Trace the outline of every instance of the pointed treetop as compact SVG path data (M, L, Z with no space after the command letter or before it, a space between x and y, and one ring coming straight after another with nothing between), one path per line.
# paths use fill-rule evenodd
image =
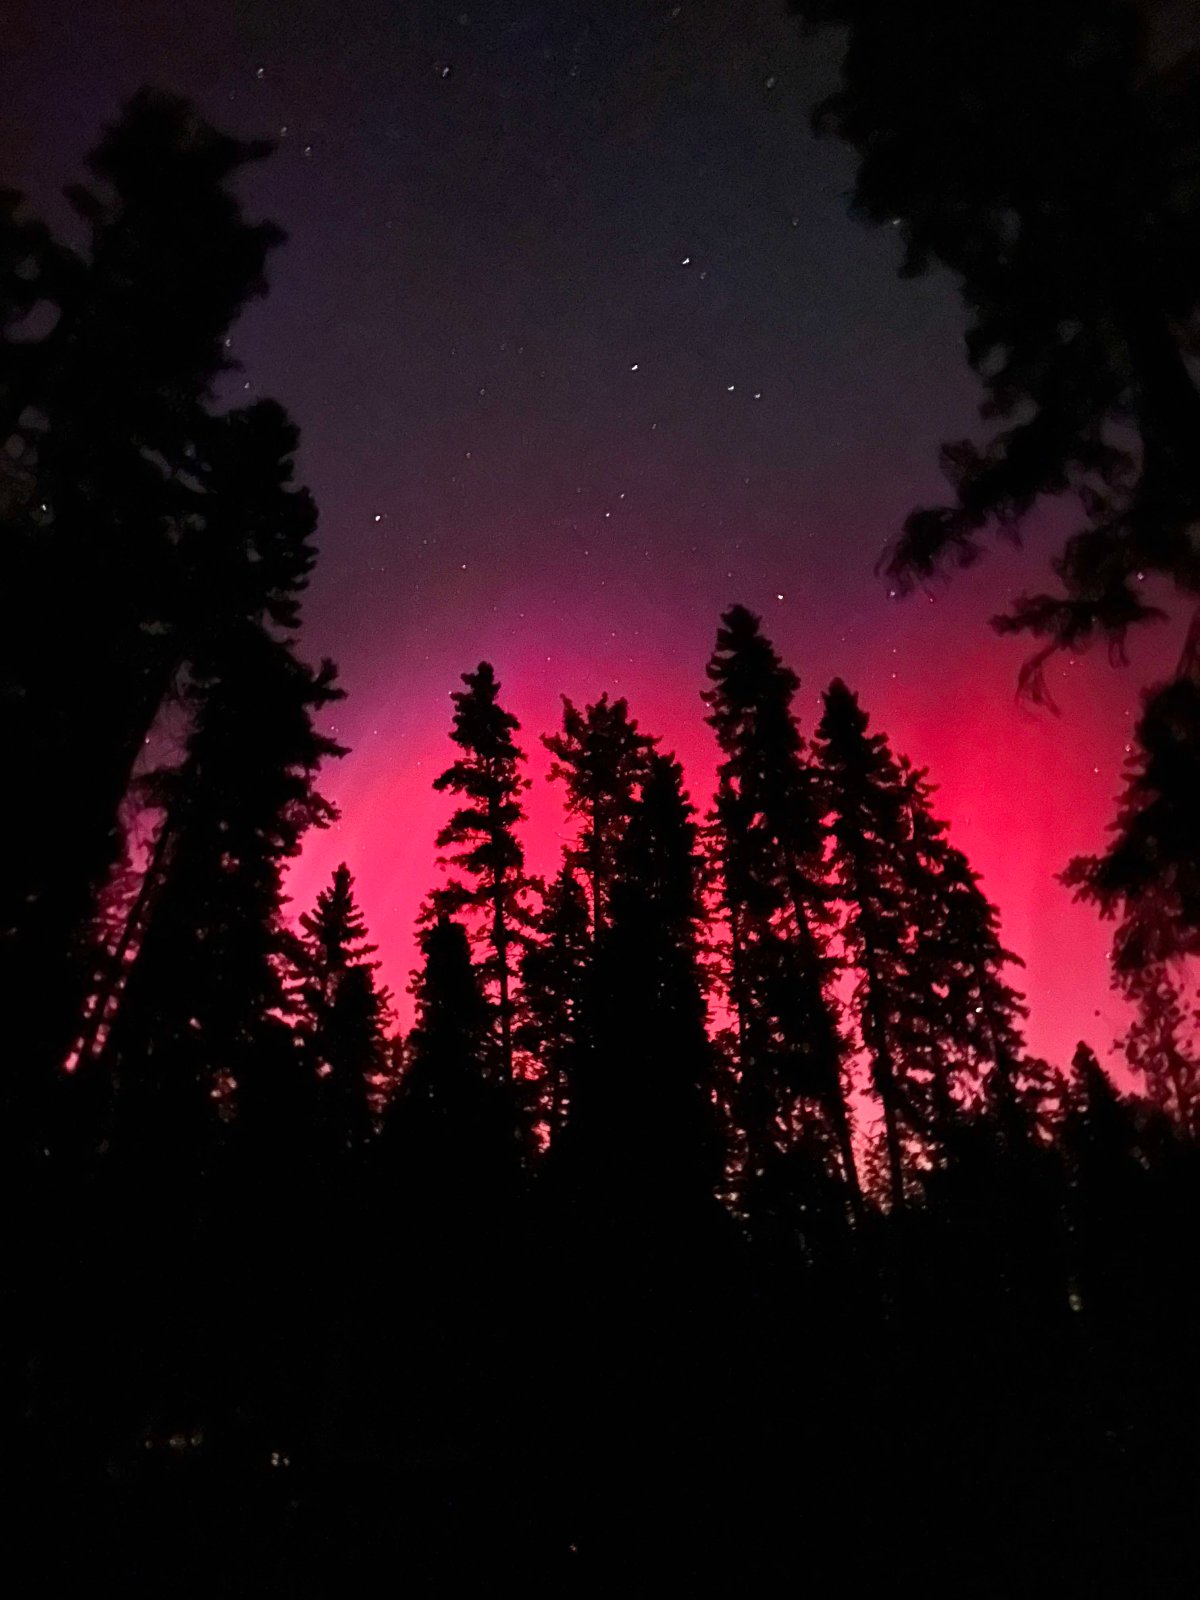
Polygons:
M762 631L760 618L743 606L736 605L723 614L714 652L705 670L714 687L700 696L709 708L707 721L714 729L723 750L730 754L745 733L748 719L766 720L779 731L789 724L792 729L791 743L797 750L801 744L791 721L791 703L800 685L797 675L783 663L769 638Z
M461 675L465 688L450 693L455 707L451 739L486 763L499 763L520 758L513 736L521 728L518 719L499 704L500 685L491 664L484 660L474 671ZM454 786L447 772L435 781L435 788L443 789Z
M366 960L378 948L367 941L364 917L355 897L353 875L344 861L335 870L329 885L319 892L313 911L301 915L299 920L323 966L338 970L356 966L365 966L373 970L380 964Z

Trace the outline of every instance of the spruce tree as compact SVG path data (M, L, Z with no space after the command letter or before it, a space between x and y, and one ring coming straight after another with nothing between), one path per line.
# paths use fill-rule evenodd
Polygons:
M1196 818L1200 813L1200 675L1187 674L1147 692L1126 764L1126 776L1109 845L1100 855L1075 857L1063 875L1064 881L1116 926L1113 953L1113 983L1119 988L1146 966L1200 954L1200 854L1196 840Z
M369 959L377 947L368 942L363 915L355 899L353 877L344 862L336 868L329 886L319 893L313 911L300 916L303 944L300 960L303 976L300 990L304 1011L304 1025L331 1110L332 1120L339 1142L348 1147L363 1143L370 1129L372 1096L385 1075L387 993L377 988L375 976L379 963Z
M1005 969L1018 961L1000 942L997 910L986 898L964 854L949 842L946 825L932 815L932 789L925 772L893 754L885 734L869 732L869 719L845 684L836 679L827 692L817 743L828 803L838 899L844 907L842 937L857 974L854 1001L862 1041L870 1059L872 1083L883 1110L891 1205L904 1204L907 1144L922 1147L926 1156L955 1137L963 1112L990 1103L1015 1131L1017 1116L1035 1116L1044 1090L1039 1064L1025 1060L1021 1026L1026 1010Z
M525 757L513 739L521 725L499 702L499 686L491 664L484 662L474 672L462 675L466 688L451 694L455 707L451 737L463 753L434 782L435 789L459 796L462 801L436 840L445 867L462 869L436 896L437 905L451 914L466 911L475 924L476 936L489 952L481 968L487 983L495 988L501 1071L512 1080L516 958L528 918L523 850L515 830L525 815L519 798L529 784L519 770Z
M442 910L419 931L422 962L412 981L417 1016L408 1040L405 1073L387 1114L385 1149L406 1203L435 1229L448 1230L456 1240L490 1226L489 1215L512 1195L519 1173L518 1127L512 1082L498 1080L491 1069L493 1013L485 993L482 969L472 961L467 930Z
M1023 1108L1035 1118L1045 1086L1036 1064L1025 1062L1022 1023L1029 1009L1007 979L1006 968L1024 964L1001 943L998 908L986 898L964 853L950 843L947 824L934 816L930 805L936 789L925 772L901 758L900 770L907 792L912 907L917 923L913 959L924 972L927 1013L909 1044L914 1057L925 1052L925 1073L908 1073L914 1096L920 1097L926 1124L945 1127L974 1099L1010 1119Z
M317 1202L321 1150L319 1083L296 1028L292 1000L298 940L284 917L283 873L310 827L324 826L335 813L315 788L317 769L338 747L315 728L314 717L336 696L329 664L315 672L297 660L289 644L256 625L237 629L188 689L193 721L181 764L155 773L146 786L163 819L138 911L140 923L101 1059L113 1082L114 1104L100 1193L110 1246L109 1288L114 1317L110 1346L127 1399L159 1415L187 1410L219 1419L234 1393L273 1431L298 1426L305 1370L319 1342L310 1286L322 1271L331 1213Z
M1189 363L1200 294L1195 266L1200 248L1192 175L1200 150L1196 106L1198 69L1184 30L1161 27L1154 8L1126 0L956 0L895 0L793 0L809 22L844 28L843 80L816 116L858 151L854 206L866 220L899 228L908 275L940 266L954 274L968 313L967 354L984 387L983 418L997 426L982 447L967 439L942 447L953 503L911 513L890 564L893 577L910 584L942 566L976 560L988 525L1012 532L1043 497L1072 494L1083 520L1054 563L1061 592L1022 598L1001 626L1044 636L1049 649L1077 646L1099 632L1119 645L1129 625L1157 615L1141 589L1141 575L1161 572L1194 601L1200 590L1200 560L1192 533L1200 510L1200 395Z
M518 1030L518 1044L537 1060L541 1103L548 1138L552 1141L568 1116L573 1081L590 1046L594 948L590 906L570 864L566 862L546 891L521 958L522 1020Z
M596 1049L573 1090L569 1130L575 1154L593 1173L618 1171L634 1205L685 1206L710 1199L722 1169L714 1106L714 1061L707 1033L707 1008L700 954L705 921L702 894L703 863L693 808L684 792L682 770L673 756L653 753L617 859L610 901L610 921L600 946ZM609 1196L623 1210L621 1195Z
M283 916L282 874L310 827L327 825L336 813L313 787L319 765L341 749L314 726L314 716L338 696L330 663L314 672L296 659L289 644L256 627L245 627L230 637L206 679L191 686L194 720L181 766L158 771L147 783L148 798L162 810L161 833L143 906L137 948L104 1052L117 1081L116 1139L137 1151L194 1153L211 1137L219 1099L226 1098L259 1127L310 1114L299 1057L284 1020L292 1010L287 987L297 943ZM287 1141L288 1128L280 1124L270 1135Z
M737 1024L739 1114L749 1171L759 1177L810 1135L804 1108L818 1107L826 1120L855 1215L861 1203L846 1094L844 1051L830 988L834 966L828 948L829 899L820 776L809 759L791 707L800 682L762 632L759 619L739 605L725 613L707 672L712 686L703 696L722 754L713 829L722 903L729 930L728 988Z
M1067 1212L1071 1238L1072 1302L1076 1311L1097 1312L1125 1320L1136 1306L1139 1317L1145 1311L1145 1286L1138 1257L1146 1254L1147 1201L1153 1182L1144 1153L1140 1124L1144 1110L1133 1097L1121 1095L1087 1043L1081 1041L1075 1052L1060 1142L1069 1180Z
M1135 1017L1120 1042L1131 1068L1143 1082L1145 1098L1189 1139L1200 1139L1200 999L1193 974L1184 963L1157 962L1139 970L1124 985L1124 995L1135 1005Z
M1056 652L1078 650L1099 637L1120 660L1129 628L1164 615L1146 588L1146 579L1167 579L1193 615L1177 678L1146 711L1160 755L1172 724L1197 727L1196 659L1200 643L1200 393L1195 366L1200 244L1192 173L1200 156L1200 58L1171 9L1130 0L955 0L895 0L792 0L810 24L840 27L845 44L841 83L815 116L857 150L854 206L866 220L900 230L906 275L947 267L957 281L968 316L966 354L982 385L986 440L960 439L941 448L951 503L912 511L886 564L891 581L909 590L943 569L977 561L991 529L1014 538L1036 506L1050 497L1070 496L1079 524L1053 561L1053 591L1023 595L993 626L1043 641L1021 672L1023 689L1049 705L1044 665ZM1158 762L1158 803L1132 831L1127 806L1117 821L1118 838L1100 863L1070 869L1101 910L1124 896L1162 909L1158 933L1197 943L1196 855L1187 826L1172 838L1170 819L1195 815L1195 756ZM1131 925L1128 959L1137 966L1138 932Z
M928 976L914 955L916 920L913 894L908 785L884 734L868 734L868 718L843 682L836 679L825 694L825 707L816 738L831 817L831 835L838 896L847 909L841 932L856 973L854 1004L863 1044L870 1060L872 1084L883 1112L890 1198L893 1209L903 1209L906 1193L904 1139L911 1111L908 1066L923 1059L928 1013Z
M1145 1077L1148 1097L1186 1132L1200 1128L1200 1085L1194 1001L1185 998L1196 956L1200 954L1200 854L1196 842L1196 818L1200 801L1200 676L1193 669L1146 694L1126 765L1126 778L1108 848L1100 855L1075 857L1063 875L1063 881L1116 925L1112 951L1112 988L1135 1008L1135 1019L1122 1042L1131 1066Z
M562 732L543 736L543 743L555 758L550 768L550 777L565 782L567 815L578 821L579 835L566 854L569 863L583 873L589 889L593 935L597 938L607 919L607 904L621 838L632 814L638 787L647 769L648 759L657 741L641 734L624 698L611 701L607 693L581 711L564 695Z
M182 631L197 594L189 580L190 553L205 535L207 506L200 481L212 389L229 365L225 334L245 302L262 291L265 256L281 236L273 227L247 222L230 188L238 171L268 149L216 133L183 101L143 90L88 160L96 185L67 191L88 236L81 255L52 244L43 249L37 296L55 312L47 332L26 342L20 362L6 369L4 454L17 465L21 494L0 504L15 565L0 614L0 679L4 681L9 745L29 779L16 792L6 824L24 843L0 886L0 937L6 978L11 984L10 1038L22 1070L44 1073L65 1051L76 1024L89 959L86 931L106 874L122 853L120 807L149 730L186 657ZM49 1001L31 1014L25 997L37 988Z

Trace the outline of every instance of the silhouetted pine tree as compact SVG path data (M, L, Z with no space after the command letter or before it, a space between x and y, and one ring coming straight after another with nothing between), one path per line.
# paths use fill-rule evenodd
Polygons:
M713 687L703 695L722 752L713 831L729 939L728 989L736 1020L739 1082L737 1119L745 1139L749 1181L773 1182L767 1171L813 1142L805 1107L820 1106L837 1153L853 1213L859 1214L861 1202L843 1074L844 1049L829 988L834 966L828 951L828 894L820 776L807 757L791 706L800 681L780 659L753 613L738 605L725 613L707 672Z
M1189 673L1147 693L1126 764L1126 776L1110 843L1101 855L1075 857L1062 880L1117 925L1113 955L1113 979L1118 989L1142 968L1175 958L1200 954L1200 850L1197 846L1196 816L1200 814L1200 677Z
M886 735L868 733L868 717L840 679L827 692L817 742L830 814L838 897L845 906L842 932L858 974L855 1003L863 1043L871 1059L873 1084L883 1109L892 1204L903 1203L906 1138L931 1150L953 1138L964 1108L986 1102L1008 1119L1010 1135L1022 1115L1031 1134L1043 1085L1038 1063L1026 1062L1020 1028L1026 1008L1004 972L1017 959L1000 943L997 911L983 894L964 854L949 842L946 826L931 814L932 788L923 772L892 753Z
M1129 627L1163 615L1144 590L1146 577L1167 577L1194 612L1179 679L1151 712L1169 726L1182 713L1196 727L1195 657L1200 646L1200 393L1195 368L1200 244L1194 173L1200 151L1200 50L1177 9L1130 0L1065 0L1049 9L1035 0L896 0L792 0L810 22L846 29L842 82L815 116L858 150L855 206L869 221L900 228L906 274L949 267L968 311L967 353L984 390L983 419L995 425L984 445L965 438L942 447L942 466L955 494L951 505L912 511L887 565L892 579L909 588L942 567L974 563L989 525L1011 535L1044 497L1071 495L1082 521L1054 561L1058 592L1024 595L993 625L1046 640L1022 670L1023 688L1049 704L1043 669L1049 656L1102 637L1119 657ZM1136 898L1174 901L1197 867L1191 841L1163 839L1163 854L1147 853L1135 833L1113 846L1094 877L1097 904L1128 883ZM1182 818L1195 813L1195 756L1191 764L1160 765L1161 799ZM1195 907L1179 930L1195 942Z
M1121 1041L1129 1065L1143 1082L1145 1096L1152 1106L1165 1115L1185 1137L1200 1138L1200 995L1184 963L1158 962L1129 975L1123 986L1125 995L1136 1006L1135 1018Z
M517 1032L517 1043L537 1059L541 1108L551 1142L561 1128L569 1109L571 1086L583 1055L590 1047L589 1003L593 997L593 931L589 904L571 866L565 863L545 894L521 958L522 1020Z
M377 947L368 942L363 915L356 902L352 874L344 862L335 870L330 885L319 893L313 911L299 918L304 937L300 958L305 1029L328 1100L337 1141L346 1148L361 1144L370 1132L373 1092L386 1073L386 1022L389 996L377 988L375 976L379 963L369 959Z
M452 693L455 709L451 737L464 753L435 780L434 787L464 799L437 837L438 849L451 852L442 858L446 866L461 868L466 877L455 877L434 895L436 905L452 914L466 909L478 923L478 936L489 951L482 968L485 981L496 986L501 1070L509 1081L513 1074L514 983L515 959L528 918L523 850L515 830L524 815L519 796L529 786L519 769L524 758L513 737L520 730L517 719L499 704L499 687L492 666L485 662L462 677L467 689Z
M575 1159L607 1175L616 1209L689 1205L713 1195L722 1160L713 1101L714 1063L706 1028L707 1012L699 949L704 923L701 857L694 811L682 787L682 769L674 758L656 752L652 756L616 860L608 927L601 942L595 1052L574 1083L568 1130Z
M1190 533L1200 512L1200 397L1192 370L1200 243L1193 175L1200 152L1200 58L1190 37L1133 0L1065 0L1049 9L1035 0L897 0L793 0L808 20L846 28L842 83L816 115L860 153L854 203L864 218L900 228L907 275L939 265L953 272L969 314L967 352L985 390L984 417L1002 424L982 449L967 439L942 448L955 504L912 513L890 564L893 575L909 583L952 561L966 565L980 554L979 535L989 523L1012 530L1041 497L1073 493L1085 519L1055 563L1063 593L1022 598L1000 626L1042 634L1051 649L1076 645L1100 631L1119 644L1128 625L1156 614L1140 593L1141 573L1162 572L1193 598L1200 592L1200 559Z
M633 811L638 788L646 773L649 757L657 741L641 734L624 698L610 701L607 693L581 711L564 695L562 732L543 736L543 743L555 758L549 770L550 777L565 782L567 814L579 823L578 839L567 851L567 861L583 873L589 889L593 935L597 938L607 919L607 904L621 839Z
M315 673L295 659L290 646L254 626L232 634L206 680L191 685L195 719L181 766L160 771L147 782L148 795L164 814L132 965L104 1051L116 1083L116 1141L169 1159L195 1152L213 1126L219 1097L235 1094L239 1116L248 1116L273 1138L288 1139L287 1102L301 1118L312 1110L302 1086L303 1065L284 1019L290 1011L287 981L297 944L283 917L282 871L310 827L327 825L336 813L313 787L317 769L340 748L314 728L313 716L338 696L329 662Z
M461 1246L461 1234L487 1233L504 1202L512 1198L519 1175L520 1153L515 1095L511 1079L498 1080L491 1066L493 1013L485 994L482 967L474 965L464 927L441 911L420 930L423 963L412 981L417 1016L408 1040L406 1071L387 1113L386 1148L399 1188L419 1225L435 1229L429 1244L436 1249L441 1228Z
M290 1021L297 938L284 920L282 874L309 827L325 825L335 813L314 787L319 764L339 748L315 729L313 717L337 696L329 663L315 673L295 659L290 645L256 626L243 626L210 658L208 675L188 689L194 716L182 763L147 780L149 796L163 813L130 964L101 1057L113 1081L114 1105L99 1191L111 1322L105 1333L125 1430L139 1409L168 1427L180 1414L221 1420L239 1399L263 1427L299 1426L305 1337L316 1329L309 1298L322 1249L314 1180L319 1153L318 1079Z
M1142 1293L1126 1304L1142 1270L1136 1256L1145 1252L1150 1180L1143 1160L1137 1103L1120 1094L1088 1045L1080 1041L1072 1061L1072 1074L1061 1132L1061 1147L1068 1174L1068 1217L1074 1282L1070 1292L1076 1310L1126 1321Z
M849 956L857 971L854 1000L862 1041L870 1059L872 1083L883 1110L890 1198L893 1208L903 1207L905 1196L905 1132L913 1117L907 1070L925 1057L929 977L913 954L917 925L913 894L909 786L884 734L868 734L868 718L842 680L835 680L825 695L825 709L815 738L829 805L838 897L847 907L842 930Z
M0 885L0 937L14 1001L8 1025L18 1061L52 1065L68 1046L77 1019L90 914L107 872L121 854L119 808L144 741L184 654L181 630L189 604L189 553L205 532L205 506L198 479L211 387L229 364L224 335L246 300L263 291L262 265L279 232L246 222L229 186L237 171L269 148L229 139L213 130L184 102L143 90L89 158L98 186L67 191L90 237L80 257L58 248L37 293L55 314L23 353L7 404L6 453L19 464L27 489L9 524L11 564L0 620L8 747L29 778L9 801L18 807L5 828L24 842ZM31 1015L25 998L36 988L45 1000Z
M1102 855L1075 857L1063 875L1064 882L1116 924L1111 967L1113 988L1135 1006L1137 1015L1124 1042L1132 1067L1145 1075L1148 1097L1186 1132L1200 1131L1200 1067L1197 1062L1194 1008L1182 998L1190 965L1200 952L1200 858L1196 826L1200 797L1200 681L1193 664L1182 676L1147 693L1126 764L1126 779L1110 844Z
M240 630L265 625L293 631L300 622L300 598L314 561L315 506L306 490L292 487L293 459L299 432L276 403L262 402L203 421L201 431L204 453L193 468L198 485L196 525L178 554L185 564L176 638L192 679L200 683L223 670L221 658L227 640ZM169 836L161 830L141 888L116 945L116 959L97 975L83 1037L84 1057L94 1045L97 1027L112 1010L114 984L119 985L162 865ZM103 948L105 941L103 924L91 930L91 943Z
M921 1100L926 1125L952 1133L954 1121L971 1099L983 1100L1006 1119L1016 1115L1021 1105L1036 1119L1038 1098L1045 1088L1035 1064L1025 1065L1021 1027L1028 1008L1004 975L1007 966L1024 964L1001 944L998 909L984 895L964 853L949 842L947 824L934 817L930 804L935 789L924 772L901 758L900 770L907 792L912 912L918 924L912 953L917 973L923 972L926 1013L908 1039L910 1092ZM912 1070L924 1053L925 1072Z

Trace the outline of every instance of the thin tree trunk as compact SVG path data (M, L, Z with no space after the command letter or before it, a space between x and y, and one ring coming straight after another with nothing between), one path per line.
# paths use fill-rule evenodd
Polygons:
M840 1040L833 1019L829 1014L823 988L818 979L817 984L826 1013L828 1037L826 1042L834 1078L827 1095L827 1111L832 1123L849 1195L850 1209L856 1226L861 1223L863 1215L863 1196L854 1153L849 1114L840 1069ZM814 975L819 972L819 958L815 939L803 902L794 865L789 863L789 886L797 935L804 957Z
M888 1075L880 1089L885 1121L885 1135L889 1165L889 1187L893 1210L897 1215L904 1210L905 1202L903 1175L903 1155L894 1100L894 1075L889 1061L885 1070Z
M136 897L127 917L116 949L112 957L110 979L98 992L94 1006L86 1018L76 1053L76 1070L84 1070L92 1061L101 1027L113 1003L120 995L126 980L125 963L134 940L143 928L147 908L159 880L168 845L175 834L168 818L164 820Z
M879 1009L877 973L870 954L869 935L865 960L867 983L866 1012L871 1036L866 1040L874 1058L874 1076L883 1109L889 1170L889 1188L893 1211L898 1214L904 1210L905 1203L902 1144L896 1103L897 1097L896 1070L887 1041L887 1034Z
M500 995L499 1010L501 1033L502 1066L506 1080L511 1083L513 1075L513 1049L507 926L503 912L503 878L497 874L493 887L493 946L496 952L498 964L498 978Z
M850 1123L839 1074L838 1086L831 1092L828 1109L843 1168L843 1176L847 1187L852 1218L856 1226L860 1226L863 1219L863 1197L853 1147L853 1141Z

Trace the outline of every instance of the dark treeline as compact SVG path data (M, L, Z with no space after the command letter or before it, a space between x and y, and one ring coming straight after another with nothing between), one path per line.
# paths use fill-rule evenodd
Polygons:
M971 1592L1185 1588L1192 1567L1200 1078L1179 971L1154 948L1151 913L1121 923L1122 971L1143 974L1128 1051L1142 1094L1122 1094L1083 1044L1070 1063L1034 1059L996 911L934 808L933 787L835 680L812 729L797 725L797 679L744 607L721 618L702 700L721 760L711 808L692 804L678 763L618 699L563 707L562 728L545 736L570 833L560 871L544 883L525 870L522 735L486 662L455 693L441 872L422 911L412 1030L399 1037L347 868L293 921L282 882L307 833L335 818L318 774L341 750L320 729L337 680L299 652L302 594L314 557L315 508L291 477L297 433L277 405L218 406L227 328L262 280L273 231L243 218L229 181L255 155L167 97L142 94L91 157L96 189L71 191L89 244L68 249L7 195L0 210L4 718L8 757L3 894L4 1117L17 1512L41 1593L84 1575L144 1594L653 1590L689 1593L718 1582L862 1587L951 1581ZM1149 735L1131 769L1125 832L1168 826Z

